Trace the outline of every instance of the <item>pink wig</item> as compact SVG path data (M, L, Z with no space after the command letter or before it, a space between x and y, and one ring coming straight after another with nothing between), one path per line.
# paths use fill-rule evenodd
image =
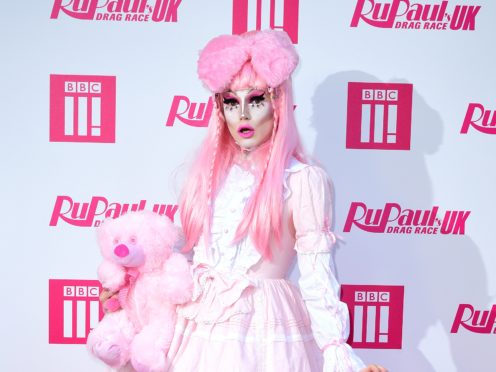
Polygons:
M213 92L218 93L226 89L236 90L252 87L259 89L275 88L274 109L274 125L271 138L251 154L259 165L256 173L257 186L244 211L244 217L236 232L235 241L239 241L249 235L260 253L266 258L271 258L270 243L272 234L276 241L280 240L282 228L283 194L284 172L292 156L303 162L306 162L295 123L290 74L297 65L298 57L287 35L279 31L249 32L240 36L222 36L212 40L201 53L199 63L199 76ZM198 241L202 233L208 246L212 215L212 202L221 187L226 175L240 150L233 140L227 129L221 108L216 105L210 119L207 136L200 149L182 193L180 200L181 221L186 238L185 251L189 251Z

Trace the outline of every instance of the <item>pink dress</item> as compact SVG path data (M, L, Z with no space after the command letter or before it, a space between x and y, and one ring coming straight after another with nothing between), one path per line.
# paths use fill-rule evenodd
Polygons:
M233 236L242 217L243 209L254 188L254 175L236 165L232 167L215 201L210 246L206 247L202 240L195 248L193 267L195 287L192 301L178 309L178 320L168 356L171 362L170 372L194 372L233 371L239 372L272 371L285 372L358 371L365 366L345 342L348 332L348 309L338 298L339 286L330 268L331 258L330 250L335 239L329 228L330 204L330 189L326 174L321 168L300 163L293 159L285 174L285 204L283 216L283 237L278 247L272 247L273 260L262 259L249 237L237 244L232 244ZM296 258L300 272L299 289L286 279Z

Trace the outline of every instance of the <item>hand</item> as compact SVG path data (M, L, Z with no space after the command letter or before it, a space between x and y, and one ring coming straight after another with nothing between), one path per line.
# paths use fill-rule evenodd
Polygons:
M117 311L120 307L120 305L116 306L119 302L118 297L118 292L109 290L110 289L104 288L100 294L99 299L105 313Z
M387 369L379 365L375 364L371 365L369 365L365 368L360 371L361 372L387 372Z

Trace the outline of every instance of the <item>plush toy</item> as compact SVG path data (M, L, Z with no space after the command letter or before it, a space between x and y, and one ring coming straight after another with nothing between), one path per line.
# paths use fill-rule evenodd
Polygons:
M192 279L188 262L181 254L173 252L173 247L178 239L178 230L168 218L148 211L140 211L128 213L116 219L105 220L98 230L98 241L104 260L98 270L98 276L104 288L119 292L118 299L108 300L104 307L111 310L123 309L107 313L100 323L89 334L87 344L90 352L113 368L122 368L130 363L137 372L154 371L165 371L168 367L167 354L173 335L176 317L176 305L190 301L192 294Z

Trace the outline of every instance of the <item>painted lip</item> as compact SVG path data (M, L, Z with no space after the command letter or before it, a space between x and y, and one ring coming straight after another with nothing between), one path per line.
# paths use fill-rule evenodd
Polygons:
M254 128L248 125L243 125L238 129L238 133L241 137L246 138L250 138L254 136L255 132Z

